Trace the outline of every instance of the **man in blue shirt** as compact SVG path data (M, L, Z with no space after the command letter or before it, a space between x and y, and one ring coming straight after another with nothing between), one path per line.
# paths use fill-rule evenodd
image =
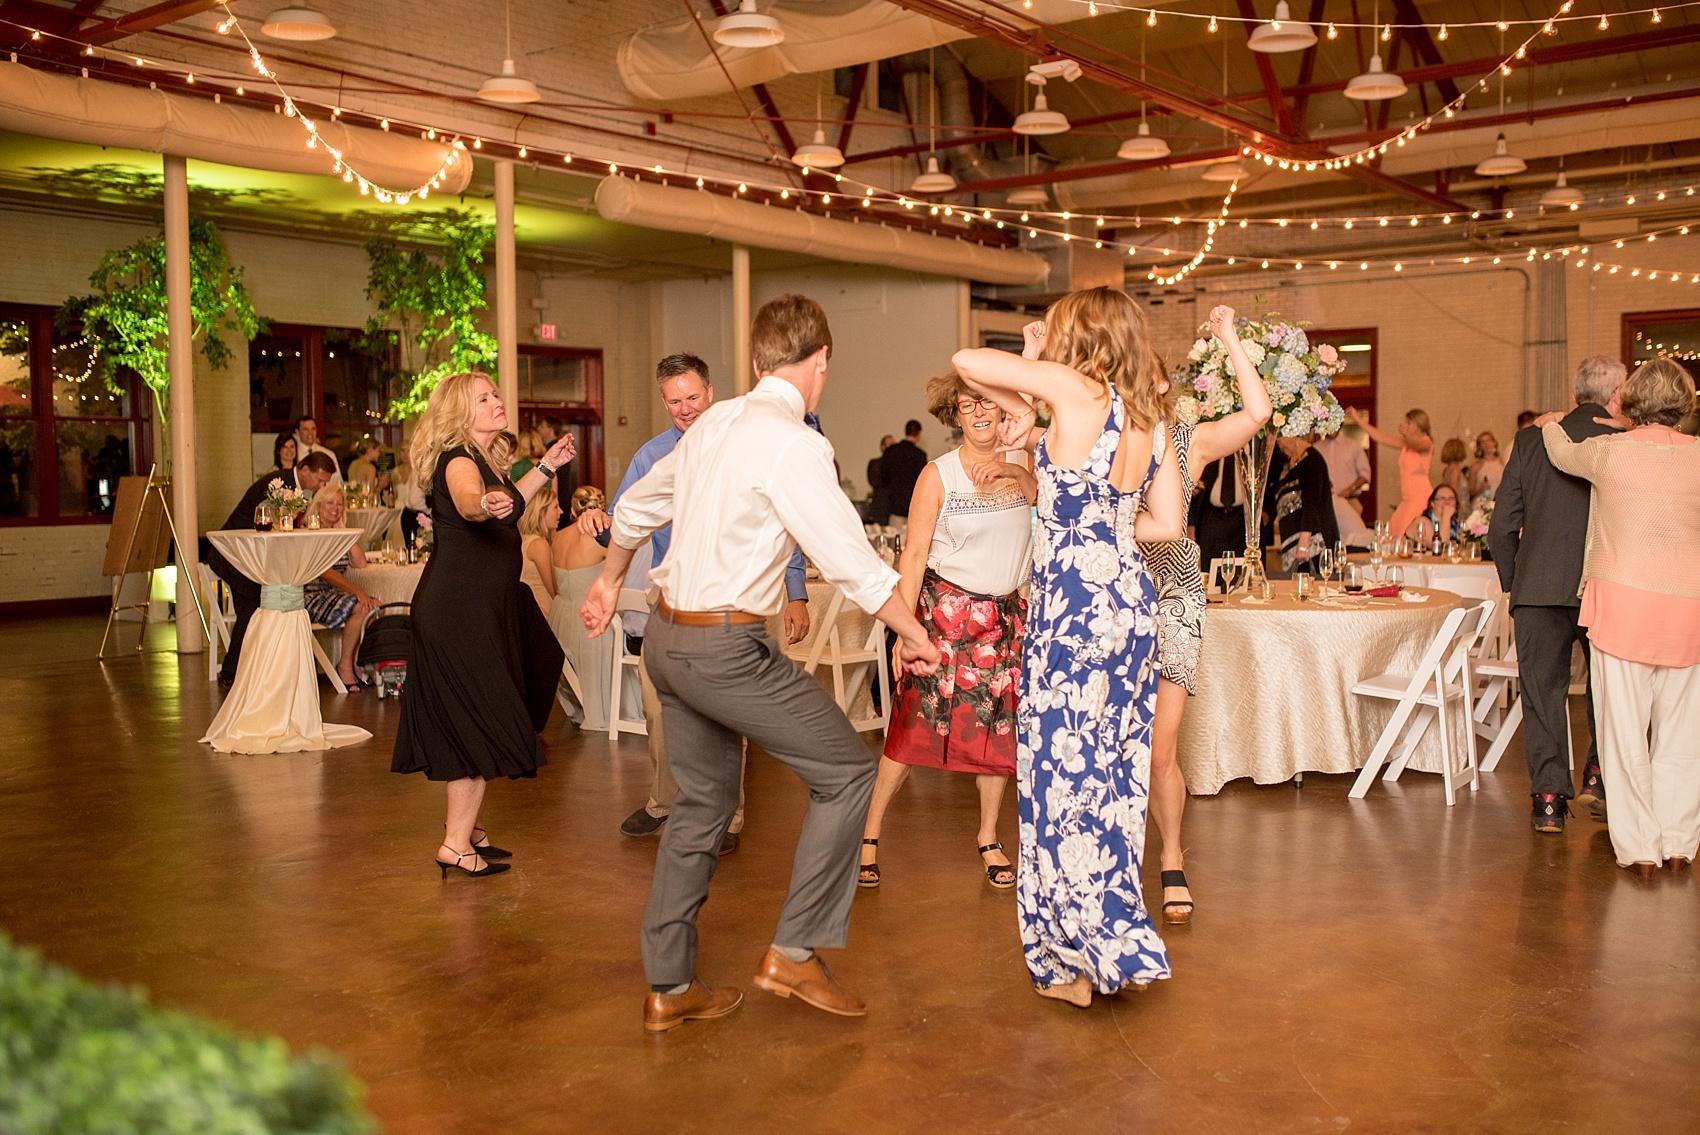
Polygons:
M635 454L607 511L588 509L577 520L582 531L607 547L612 512L625 492L671 451L698 417L712 404L714 396L707 363L692 354L680 353L667 356L658 363L656 374L665 407L674 424L645 443ZM661 707L645 666L640 666L644 712L654 777L648 801L621 824L621 833L636 838L654 835L664 825L678 790L670 768L663 739ZM809 629L804 559L800 550L795 550L784 575L788 601L784 614L786 640L793 644L806 639ZM651 537L652 566L659 566L669 551L671 526L656 531ZM737 849L743 824L742 799L719 852L723 855ZM818 420L808 423L818 431Z

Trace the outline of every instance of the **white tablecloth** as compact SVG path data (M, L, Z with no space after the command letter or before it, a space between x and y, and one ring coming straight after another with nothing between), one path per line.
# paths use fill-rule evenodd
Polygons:
M399 508L377 507L362 507L348 510L347 517L350 524L356 526L361 530L360 545L363 550L381 545L390 527L400 516Z
M1345 773L1360 768L1395 706L1390 701L1357 697L1349 691L1356 682L1379 673L1412 671L1449 611L1461 602L1455 594L1423 591L1428 601L1418 604L1395 599L1361 601L1361 606L1335 606L1294 600L1291 582L1278 582L1275 600L1263 606L1241 595L1208 607L1196 695L1189 700L1179 735L1179 761L1192 794L1215 794L1230 780L1248 776L1261 784L1283 783L1301 772ZM1408 769L1438 772L1440 765L1438 726L1429 728ZM1455 755L1467 741L1460 722L1451 737Z
M355 744L371 738L367 730L322 721L308 614L301 605L299 587L334 566L361 535L351 528L265 533L248 530L208 532L209 541L243 574L263 586L262 605L248 625L235 681L202 740L221 752L264 753L315 751Z
M424 563L406 564L369 564L363 568L351 569L345 573L351 581L376 598L380 604L397 603L410 603L425 567Z

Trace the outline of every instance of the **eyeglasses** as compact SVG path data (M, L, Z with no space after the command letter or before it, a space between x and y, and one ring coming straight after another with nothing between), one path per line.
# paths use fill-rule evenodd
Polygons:
M969 399L959 399L955 404L958 414L970 414L978 408L983 408L988 410L996 408L997 404L993 398L985 397L980 397Z

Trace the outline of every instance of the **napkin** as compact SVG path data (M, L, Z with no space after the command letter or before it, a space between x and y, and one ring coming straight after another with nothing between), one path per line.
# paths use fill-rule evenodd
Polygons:
M1395 585L1387 585L1366 590L1363 594L1374 597L1383 598L1391 598L1400 595L1400 588Z
M1410 603L1426 603L1428 600L1428 595L1416 592L1402 591L1399 596L1402 601Z

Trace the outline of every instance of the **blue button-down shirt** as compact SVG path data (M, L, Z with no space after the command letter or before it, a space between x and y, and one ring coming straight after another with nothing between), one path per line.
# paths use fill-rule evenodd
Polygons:
M633 485L648 473L655 464L673 452L684 432L675 425L653 437L634 454L608 510L611 517L620 498ZM807 602L806 569L803 554L800 548L794 550L785 572L785 583L788 600ZM650 538L652 550L651 568L661 565L670 545L671 529L669 525L654 532ZM805 424L822 433L818 417L810 413L805 415ZM611 532L606 531L598 537L598 542L607 547Z

